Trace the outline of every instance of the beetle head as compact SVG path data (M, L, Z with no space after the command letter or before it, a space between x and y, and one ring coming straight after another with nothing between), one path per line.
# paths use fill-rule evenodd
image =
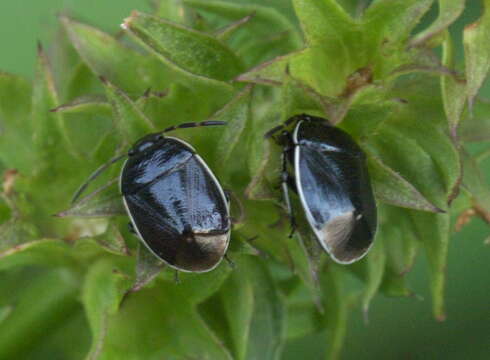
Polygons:
M160 133L152 133L154 134L149 134L143 137L136 142L129 151L128 154L130 156L143 152L148 149L152 147L158 143L164 138L162 134Z
M292 144L292 139L290 131L289 131L285 129L280 132L280 133L276 138L275 136L275 140L277 144L284 147L289 146Z

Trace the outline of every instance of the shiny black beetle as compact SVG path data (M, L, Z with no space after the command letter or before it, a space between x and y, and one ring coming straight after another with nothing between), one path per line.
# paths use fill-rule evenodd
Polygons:
M377 225L377 213L364 153L350 135L338 128L329 125L327 119L301 114L288 119L284 124L273 129L266 134L266 138L273 137L278 144L283 146L282 161L282 187L293 231L296 227L288 189L294 190L298 195L307 220L321 245L337 263L347 264L357 261L367 253L373 241ZM292 133L286 129L290 126L294 126Z
M199 123L186 123L170 127L161 132L147 135L136 142L129 151L120 176L120 187L125 207L130 218L133 231L150 251L173 269L188 272L206 272L215 268L225 255L229 243L231 227L229 201L218 180L203 160L189 144L177 138L162 135L175 129L202 126L225 125L222 121L206 121ZM115 158L95 172L89 179L90 182L107 167L126 156L122 155ZM77 197L88 183L77 192Z

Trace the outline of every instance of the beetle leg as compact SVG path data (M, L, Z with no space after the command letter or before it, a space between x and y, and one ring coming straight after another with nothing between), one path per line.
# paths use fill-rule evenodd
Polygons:
M230 216L230 220L232 224L239 224L244 222L245 220L245 211L242 203L240 200L232 191L228 190L224 190L225 195L227 200L230 211L231 213L231 198L233 198L234 202L236 205L234 208L234 212L236 216Z
M290 149L285 149L282 154L282 167L281 180L281 184L283 195L291 225L291 231L288 237L292 237L296 229L296 222L293 211L289 194L288 182L290 178L290 176L287 170L287 153Z
M226 199L227 201L229 205L230 203L230 201L231 191L226 189L223 189L224 194L225 194Z
M180 284L179 274L178 270L173 270L175 271L174 274L174 280L176 284Z
M128 222L128 226L129 232L133 234L133 235L137 235L136 231L132 222Z
M265 139L268 139L274 136L276 133L285 128L285 127L284 123L273 128L265 133L264 136Z
M225 254L224 257L227 262L232 269L235 269L236 267L235 263L226 255L228 254Z
M287 179L287 184L289 189L293 191L293 192L297 194L297 189L295 180L293 176L289 175Z

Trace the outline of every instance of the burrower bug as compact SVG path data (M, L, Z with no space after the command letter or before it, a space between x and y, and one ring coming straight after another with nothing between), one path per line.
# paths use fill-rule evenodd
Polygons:
M120 176L120 189L126 210L134 232L149 250L168 265L177 270L188 272L206 272L215 268L225 255L229 243L231 227L229 201L222 187L213 173L191 145L177 138L165 136L163 134L179 128L202 126L226 125L220 121L205 121L198 123L186 123L170 127L160 132L147 135L136 142L129 151ZM74 201L88 185L93 180L110 165L126 157L125 154L114 158L97 170L80 189L75 196Z
M266 133L265 138L273 137L278 144L283 146L282 159L282 188L293 231L296 225L288 191L289 187L297 193L307 220L320 244L335 261L342 264L348 264L359 260L367 253L373 242L377 225L377 211L366 163L366 156L350 135L338 128L330 125L326 119L302 114L289 119L283 124ZM292 131L287 130L291 125Z

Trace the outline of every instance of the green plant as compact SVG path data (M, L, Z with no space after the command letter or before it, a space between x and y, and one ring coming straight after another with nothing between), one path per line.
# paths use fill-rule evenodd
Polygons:
M353 1L317 0L155 1L153 15L135 12L124 21L124 32L113 36L67 17L61 17L63 36L53 47L50 59L40 45L36 80L32 82L0 72L0 170L4 173L0 221L0 294L10 294L0 297L0 358L43 357L42 349L56 349L62 358L117 359L278 359L285 341L325 328L330 331L326 344L330 358L339 357L350 307L360 304L367 315L370 301L378 291L390 296L411 296L405 277L420 249L428 255L434 317L444 319L443 298L447 247L453 221L460 227L473 212L490 220L490 196L479 167L490 151L472 157L466 144L489 139L489 105L477 96L490 67L490 1L480 19L463 31L465 62L456 67L449 27L464 10L464 0L439 0L439 16L428 28L414 32L415 26L434 3L430 0L377 0L365 9L353 6ZM234 228L230 256L238 266L233 270L224 263L212 273L181 276L180 283L152 257L145 253L128 231L117 187L118 166L111 168L86 196L70 207L69 198L91 172L142 135L173 124L210 119L229 121L226 129L189 130L178 134L192 143L246 208L246 218ZM288 228L275 186L279 178L278 149L262 138L265 132L290 116L302 112L325 116L354 136L367 153L381 217L375 246L364 260L350 266L336 265L320 253L306 231L288 240ZM259 235L252 245L244 239Z

